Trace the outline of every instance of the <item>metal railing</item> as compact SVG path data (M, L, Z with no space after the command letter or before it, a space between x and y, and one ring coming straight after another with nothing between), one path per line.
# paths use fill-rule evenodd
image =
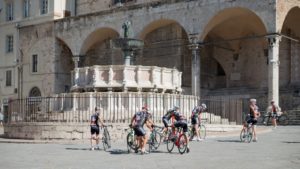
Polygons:
M91 116L94 112L96 106L100 108L101 117L105 120L106 123L129 123L134 113L140 110L142 106L147 105L156 123L161 123L161 118L167 111L169 109L176 105L180 107L180 111L189 119L191 112L195 105L199 104L200 102L198 98L194 96L170 94L148 93L71 93L67 94L61 94L56 96L50 97L29 98L13 100L9 101L9 110L6 118L8 123L23 122L49 122L72 123L84 123L89 122ZM225 100L216 100L202 99L200 103L206 103L208 108L207 112L203 113L203 118L207 118L209 123L224 123L224 119L230 122L242 123L242 101L237 99Z

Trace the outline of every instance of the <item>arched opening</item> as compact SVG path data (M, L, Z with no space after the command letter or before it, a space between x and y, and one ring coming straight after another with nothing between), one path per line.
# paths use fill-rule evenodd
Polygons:
M74 70L74 64L72 59L73 55L70 49L64 41L60 39L56 38L56 61L55 68L56 72L55 76L56 82L55 89L55 93L59 93L68 92L70 91L71 83L71 71Z
M265 39L260 36L266 34L266 29L260 18L256 14L249 10L244 8L229 8L231 9L226 9L220 12L212 18L204 30L201 38L203 42L203 47L200 54L201 60L201 87L207 92L202 92L202 94L218 94L223 95L225 90L231 88L230 92L235 91L239 94L248 90L240 90L246 88L254 88L258 90L263 87L267 87L267 52L268 47Z
M182 77L182 86L184 90L184 93L189 93L190 88L191 84L191 53L188 47L188 36L185 30L180 24L173 20L162 20L154 21L147 26L139 36L144 40L144 44L143 53L141 57L136 58L136 63L139 64L149 66L155 66L171 68L176 68L180 71L183 72Z
M30 90L29 94L29 97L41 97L41 95L42 97L41 92L38 87L34 87Z
M282 38L280 42L280 78L280 87L291 86L296 86L300 87L300 74L299 70L300 60L300 26L299 19L300 21L300 8L298 7L293 7L288 13L283 24L281 31L282 34L292 38L295 39L293 40L286 38Z
M96 30L89 35L84 42L80 53L84 56L82 61L81 66L105 65L118 64L123 64L123 60L121 50L119 49L113 49L109 40L119 37L119 33L114 30L110 28L101 28Z
M300 106L300 99L298 99L300 95L300 54L300 22L299 24L300 16L300 7L294 7L288 12L286 16L280 33L287 36L293 39L284 38L284 36L280 42L279 49L280 63L279 67L279 71L280 81L279 79L280 87L280 106L285 110L294 109Z

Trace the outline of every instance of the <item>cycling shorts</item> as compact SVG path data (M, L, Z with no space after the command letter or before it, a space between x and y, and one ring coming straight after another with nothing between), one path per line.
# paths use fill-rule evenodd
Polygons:
M99 135L100 130L99 127L100 126L95 125L91 125L91 135L95 134Z
M183 132L187 132L188 131L187 122L185 121L176 121L174 124L175 127L182 127L183 128Z
M271 112L271 116L272 118L276 118L278 116L277 112Z
M197 117L193 117L192 119L191 117L191 123L192 125L199 124L199 119Z
M247 122L248 124L252 123L252 125L256 125L257 124L257 120L254 118L250 118Z
M145 136L146 134L146 133L143 127L141 126L136 126L135 128L134 126L134 131L136 136Z

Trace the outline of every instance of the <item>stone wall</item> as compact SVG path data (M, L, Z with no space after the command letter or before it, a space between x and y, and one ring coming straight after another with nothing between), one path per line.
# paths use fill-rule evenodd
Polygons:
M4 129L4 136L8 138L30 139L43 140L49 140L53 139L60 140L64 139L65 140L88 140L90 137L90 128L89 123L76 124L76 123L72 124L68 123L19 123L15 124L5 124ZM112 140L125 139L127 132L126 130L129 128L127 124L114 124L113 126L109 126L108 128Z
M22 89L23 97L28 97L30 91L33 87L37 87L41 90L42 96L52 95L55 91L54 89L55 77L55 66L53 63L55 60L55 39L53 33L53 23L43 24L39 25L23 27L20 31L20 51L22 67ZM33 55L37 55L37 72L32 71L33 62L32 57Z

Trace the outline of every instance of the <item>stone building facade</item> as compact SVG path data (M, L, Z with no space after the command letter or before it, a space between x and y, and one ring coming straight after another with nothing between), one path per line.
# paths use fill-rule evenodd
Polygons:
M34 45L41 37L37 36L42 35L38 31L33 34L22 34L20 30L24 27L29 27L33 25L38 25L43 23L52 22L57 19L75 15L75 10L73 0L0 0L0 75L0 106L2 110L7 111L9 100L18 98L27 97L32 93L39 92L43 88L35 88L41 85L36 86L34 82L40 81L44 74L49 74L49 72L34 73L29 70L29 67L33 67L31 62L32 56L24 55L21 45L30 43L31 45L32 52L39 51L39 49L35 49ZM38 69L42 69L42 64L48 60L42 59L38 61ZM25 37L35 37L34 42L30 42ZM47 43L46 42L40 46L46 47ZM54 53L49 50L49 54Z
M23 58L20 64L22 69L20 90L22 97L28 97L33 88L38 88L42 96L50 96L57 93L68 92L71 87L71 72L77 64L81 67L95 65L118 65L123 64L123 57L120 50L112 48L110 40L122 36L122 25L126 20L131 22L133 37L143 40L145 44L144 48L136 53L133 63L137 65L156 66L179 69L182 73L182 86L184 94L220 97L232 97L245 98L256 97L266 104L268 100L275 100L289 109L293 108L300 104L300 41L300 0L194 0L129 0L125 1L97 0L78 0L73 3L75 16L58 19L51 19L40 23L26 24L20 23L19 33L20 51L19 55ZM38 59L37 72L32 73L32 55L37 55ZM4 95L0 93L3 99L17 97L14 95ZM4 57L1 64L6 62ZM5 29L2 25L0 30ZM4 80L0 81L3 86ZM0 71L3 77L3 70ZM2 86L0 91L4 91Z

